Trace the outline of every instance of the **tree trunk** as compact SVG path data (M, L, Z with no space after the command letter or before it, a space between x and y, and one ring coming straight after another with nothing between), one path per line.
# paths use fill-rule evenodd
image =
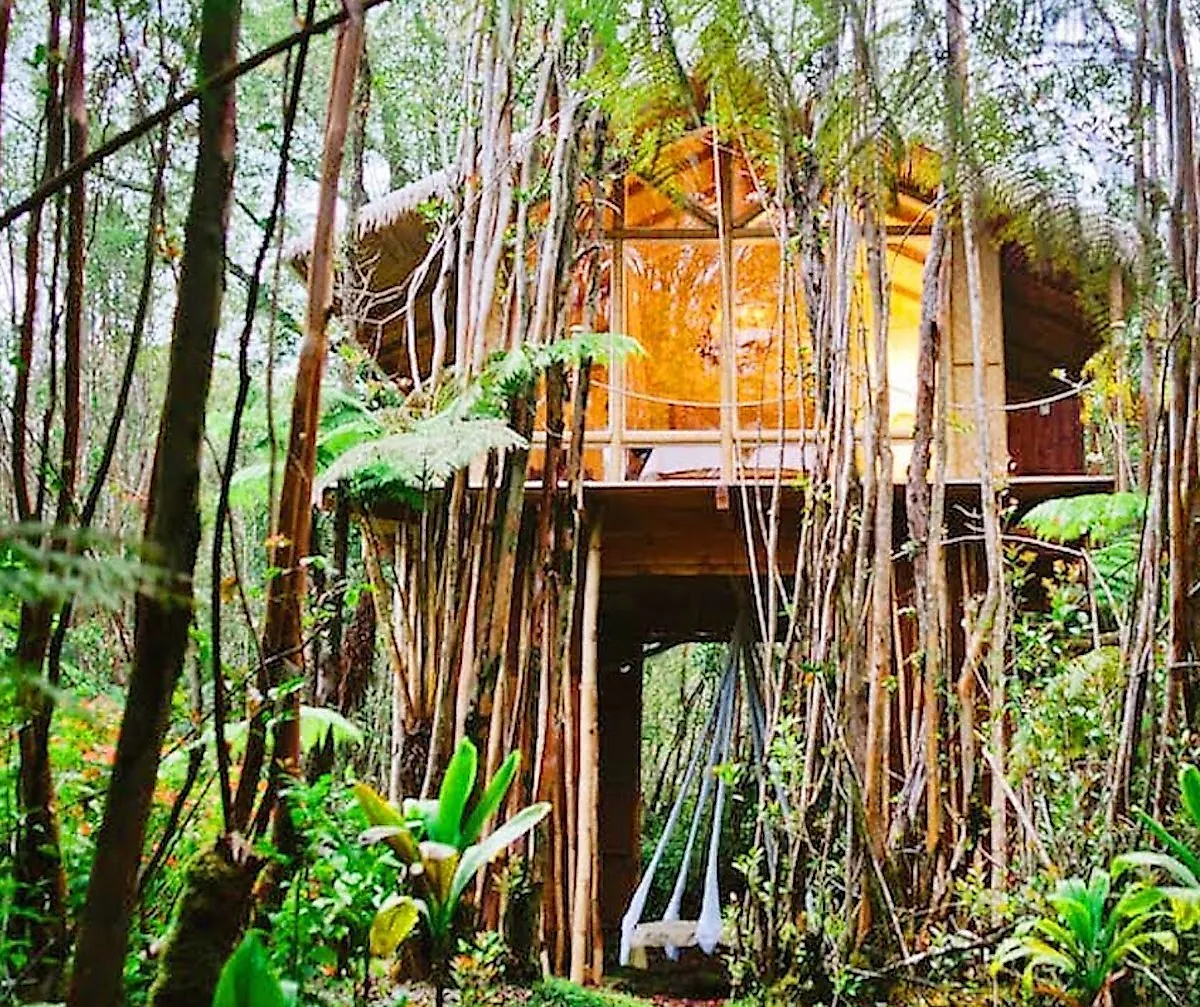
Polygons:
M187 649L192 613L192 579L199 540L199 480L206 405L223 296L226 235L231 204L236 137L235 91L231 85L206 90L200 101L199 147L185 233L185 244L169 362L167 389L160 423L144 538L146 553L171 577L169 589L137 596L134 663L82 921L68 1001L71 1007L117 1007L122 1001L122 982L129 927L147 821L174 691ZM200 52L201 77L209 78L236 63L240 0L204 0Z
M25 918L24 930L33 956L22 991L36 1000L57 997L68 952L66 909L67 884L59 844L59 828L49 754L49 739L54 707L52 696L39 682L50 642L52 608L45 602L22 607L16 658L34 681L20 689L27 719L19 730L19 779L17 791L21 822L14 866L16 919ZM65 340L63 359L64 384L63 429L56 520L58 528L73 524L80 444L81 410L81 360L86 229L84 177L73 182L69 192ZM72 160L83 157L87 144L87 117L84 102L85 0L73 0L70 11L70 50L67 63L66 98L69 121L69 147Z
M196 1007L210 1003L224 963L235 948L248 921L252 889L260 865L253 861L239 860L226 840L198 856L189 867L179 899L179 912L159 965L159 971L150 993L150 1007Z
M310 543L312 489L315 476L316 444L333 282L333 247L338 189L349 118L363 42L363 22L360 4L350 4L351 16L339 33L330 87L318 211L309 273L307 314L293 397L292 415L271 565L281 572L269 582L262 651L269 686L277 686L290 679L303 665L302 603L307 585L303 559ZM265 704L254 717L234 803L234 819L228 827L244 830L250 823L251 810L265 754L265 721L271 712ZM274 732L271 777L273 783L280 772L296 775L300 769L299 691L294 691L289 701L290 713L278 719ZM279 789L268 787L268 798Z

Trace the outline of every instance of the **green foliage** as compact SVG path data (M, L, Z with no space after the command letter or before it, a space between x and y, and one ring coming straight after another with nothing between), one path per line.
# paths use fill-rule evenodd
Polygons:
M352 746L360 744L363 739L362 729L335 710L325 707L313 707L302 703L299 714L301 751L307 753L331 737L337 746ZM210 727L191 743L175 749L164 758L163 765L167 768L184 763L192 750L199 747L211 752L215 740L215 730ZM226 725L224 735L227 746L234 758L240 753L245 743L249 729L249 720L240 720ZM275 724L271 720L268 729Z
M586 988L560 978L547 978L535 986L529 1001L530 1007L646 1007L647 1001L625 994L601 988Z
M387 842L407 866L419 897L404 895L389 899L381 908L371 928L372 952L387 957L413 932L417 913L423 922L435 968L442 978L446 973L454 929L464 891L480 870L503 850L529 832L549 813L550 805L542 802L522 809L480 841L478 835L501 804L519 764L519 753L511 753L469 813L468 809L474 790L478 757L474 744L463 738L447 768L436 801L405 800L403 813L396 809L363 783L354 788L363 812L373 827L364 832L364 842Z
M152 564L122 552L119 543L100 533L23 523L0 525L0 604L45 602L57 606L73 598L78 605L111 608L136 592L159 589L163 583L162 575Z
M1108 872L1096 869L1087 884L1080 877L1061 881L1047 901L1054 913L1023 920L1015 934L1000 946L992 963L994 973L1011 964L1025 962L1021 985L1027 994L1032 993L1040 970L1055 975L1062 993L1080 999L1086 1006L1094 1003L1101 994L1123 982L1130 967L1150 971L1156 964L1155 952L1177 953L1178 945L1174 932L1160 926L1167 919L1160 907L1166 896L1159 888L1133 887L1113 901L1112 878Z
M566 337L546 344L525 344L493 356L476 382L463 395L472 413L499 418L507 415L509 404L517 395L529 390L538 377L557 364L569 369L587 361L608 365L615 360L641 355L643 350L638 341L624 334L573 329Z
M1171 902L1177 923L1182 930L1192 930L1200 921L1200 846L1190 845L1143 811L1138 811L1138 818L1162 844L1168 852L1136 851L1122 855L1114 861L1113 870L1118 873L1130 868L1140 868L1152 870L1168 876L1172 883L1162 889ZM1182 813L1191 828L1200 830L1200 770L1188 763L1181 767L1178 779Z
M212 1007L292 1007L299 1002L294 985L281 982L269 964L268 956L258 932L250 931L223 967L213 999Z
M358 840L367 822L348 786L327 774L310 785L297 781L291 785L286 798L300 844L298 861L288 879L280 905L271 913L273 965L301 983L306 990L330 978L353 976L366 965L370 925L375 906L396 890L402 864L391 852L365 848Z
M353 498L369 500L389 497L407 499L442 487L459 470L492 451L525 447L527 443L502 420L461 415L457 410L448 410L426 418L414 420L407 429L382 436L365 434L361 440L346 449L322 474L315 486L317 493L344 480ZM350 444L353 438L347 437L345 443Z
M554 365L572 367L587 359L606 363L612 358L641 352L636 341L623 335L577 331L546 345L520 347L494 355L481 374L463 388L450 381L430 394L405 401L395 387L376 383L351 394L342 389L325 389L317 446L317 494L340 482L352 497L362 502L396 498L418 506L425 495L441 488L459 471L493 451L524 449L528 443L507 423L513 398L528 393L541 374ZM272 461L266 458L243 467L231 478L230 499L235 508L256 505L266 496ZM277 484L283 462L281 451L275 459ZM257 452L264 453L267 445L260 442Z
M1105 610L1117 609L1118 615L1127 607L1135 587L1135 574L1141 526L1146 510L1146 498L1141 493L1125 492L1109 494L1092 494L1043 501L1025 515L1022 523L1045 541L1060 543L1084 542L1092 573L1098 581L1097 604Z
M1137 529L1144 517L1146 508L1146 497L1140 493L1124 492L1107 494L1091 494L1045 500L1030 510L1022 521L1039 536L1050 541L1071 542L1086 538L1095 546L1107 544Z
M461 1007L502 1007L508 998L502 984L504 978L507 949L500 935L490 930L475 935L475 939L470 942L463 940L459 942L458 953L451 963L451 973L453 982L459 993Z

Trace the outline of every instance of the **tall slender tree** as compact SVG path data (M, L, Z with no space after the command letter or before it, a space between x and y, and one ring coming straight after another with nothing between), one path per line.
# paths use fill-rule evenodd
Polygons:
M175 689L187 649L192 615L192 582L200 536L199 485L206 407L224 294L226 240L232 199L236 143L235 88L229 83L207 88L201 97L199 137L169 359L167 384L159 428L144 536L144 551L170 578L166 591L139 594L136 605L135 654L108 793L82 919L68 1001L71 1007L120 1007L129 928L148 816ZM236 64L241 11L240 0L204 0L201 19L200 80L210 80Z

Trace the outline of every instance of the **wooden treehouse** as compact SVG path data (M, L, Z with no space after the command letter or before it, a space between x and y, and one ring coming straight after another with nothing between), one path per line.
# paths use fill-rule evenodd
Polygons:
M596 330L631 335L645 351L593 368L585 434L583 503L589 524L596 515L586 570L599 572L598 590L584 591L577 650L597 663L598 670L599 774L599 922L607 939L614 933L639 875L641 667L646 649L699 639L730 639L742 583L763 568L762 548L747 545L744 487L760 486L782 472L784 502L798 502L807 459L814 449L803 337L779 322L779 248L748 165L737 153L716 149L709 131L699 131L674 142L660 157L653 179L631 174L619 185L603 219L603 262ZM991 410L992 459L1017 507L1054 496L1108 489L1109 479L1087 472L1079 400L1060 375L1075 381L1100 340L1068 285L1030 266L1018 250L985 242L981 251L987 407ZM403 378L430 365L433 269L410 299L407 285L434 239L420 204L443 191L448 179L439 175L390 194L361 211L355 252L363 287L355 308L356 333L385 370ZM886 224L890 288L887 367L895 473L895 541L906 541L903 483L913 434L922 272L934 216L927 193L901 187L889 209ZM947 516L952 523L978 499L978 458L965 258L960 238L950 242L946 290L939 321L940 355L949 378L950 421L946 438ZM534 434L525 498L538 499L546 436L544 426ZM783 570L795 565L795 532L784 521L778 548ZM410 341L406 307L414 312L416 343Z

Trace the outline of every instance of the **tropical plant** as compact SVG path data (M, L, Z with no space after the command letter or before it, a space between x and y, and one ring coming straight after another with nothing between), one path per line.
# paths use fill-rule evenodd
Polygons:
M1153 817L1140 810L1136 813L1141 821L1166 848L1167 852L1144 850L1124 854L1114 860L1113 869L1116 875L1129 868L1142 868L1160 871L1168 875L1174 883L1161 889L1172 905L1176 923L1183 930L1190 930L1200 922L1200 854ZM1182 810L1191 823L1200 829L1200 769L1193 765L1185 764L1180 769L1178 779Z
M1153 946L1170 953L1177 952L1177 939L1171 930L1157 926L1166 919L1160 908L1165 893L1155 887L1132 887L1109 906L1113 890L1111 873L1096 869L1087 884L1080 877L1061 881L1047 900L1054 914L1029 918L1019 924L1014 935L1001 944L992 963L993 974L1010 964L1025 962L1021 985L1027 995L1033 992L1039 969L1056 974L1059 983L1039 985L1038 990L1065 1003L1085 1007L1098 1003L1102 994L1114 992L1126 979L1130 970L1139 970L1158 982L1148 950Z
M1141 525L1146 513L1146 497L1134 491L1108 494L1087 494L1076 497L1052 498L1033 507L1020 522L1042 540L1058 543L1086 542L1086 548L1081 554L1087 557L1092 576L1098 583L1097 606L1122 611L1128 606L1136 586L1135 576Z
M138 591L162 591L167 585L165 577L150 561L126 554L118 541L99 532L50 526L31 522L14 524L0 523L0 604L40 603L58 605L70 600L82 607L113 608L121 600Z
M442 1001L457 919L465 890L481 869L503 850L535 827L551 811L549 803L539 803L523 808L485 838L480 837L505 798L520 763L520 753L511 752L475 801L471 800L474 793L478 758L475 746L469 739L463 739L449 762L436 800L406 800L399 811L366 784L355 784L355 794L371 826L362 836L364 843L386 842L406 866L417 896L396 893L382 903L370 928L371 953L389 958L422 922L439 1005Z
M248 933L223 967L212 1003L212 1007L291 1007L298 1003L298 994L294 983L280 981L271 967L266 949L258 932L253 930Z

